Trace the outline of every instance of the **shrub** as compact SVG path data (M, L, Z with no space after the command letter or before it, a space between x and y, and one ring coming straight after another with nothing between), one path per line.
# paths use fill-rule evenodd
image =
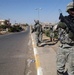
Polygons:
M50 33L49 30L45 30L44 32L46 36L50 37Z
M50 32L51 31L47 30L43 32L45 33L44 34L48 37L50 37ZM54 32L54 38L58 39L58 32L56 32L58 31Z
M1 25L0 28L2 29L6 29L8 27L5 25Z
M54 33L54 38L58 39L58 32L56 30Z
M13 26L9 28L9 32L18 32L22 31L22 28L19 26L14 26L16 25Z

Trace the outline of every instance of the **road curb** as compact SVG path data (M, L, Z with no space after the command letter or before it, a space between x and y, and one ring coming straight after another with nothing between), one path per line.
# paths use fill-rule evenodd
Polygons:
M33 36L31 34L33 48L35 60L37 72L37 75L43 75L42 69L40 65L39 55L38 54L35 42L34 41Z

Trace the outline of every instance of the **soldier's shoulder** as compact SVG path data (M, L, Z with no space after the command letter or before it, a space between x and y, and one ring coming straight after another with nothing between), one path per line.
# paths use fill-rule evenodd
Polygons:
M60 21L59 21L58 25L65 25L65 23Z
M65 23L60 21L58 24L58 27L61 28L66 28L66 24Z

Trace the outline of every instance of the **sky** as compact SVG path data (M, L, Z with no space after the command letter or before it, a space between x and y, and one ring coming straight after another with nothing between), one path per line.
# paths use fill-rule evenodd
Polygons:
M61 10L63 14L63 15L67 15L66 8L67 4L70 2L72 2L72 0L0 0L0 19L10 19L10 22L14 24L15 23L25 23L32 24L35 22L33 21L38 19L42 22L49 23L54 23L59 21L58 16L59 18L59 9L61 9Z

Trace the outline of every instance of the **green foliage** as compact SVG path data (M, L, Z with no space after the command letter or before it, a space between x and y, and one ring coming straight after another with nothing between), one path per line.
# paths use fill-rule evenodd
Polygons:
M44 32L46 36L50 37L50 33L49 30L45 30Z
M12 27L9 25L0 25L0 29L4 30L4 29Z
M45 33L44 34L48 37L50 37L50 32L51 31L47 30L43 32ZM58 39L58 32L56 30L54 33L54 38Z
M1 25L0 28L2 29L6 29L8 27L5 25Z
M26 23L25 26L29 26L30 25Z
M9 28L9 32L18 32L22 31L22 29L19 25L15 26L15 25Z
M54 38L58 39L58 32L56 30L54 33Z

